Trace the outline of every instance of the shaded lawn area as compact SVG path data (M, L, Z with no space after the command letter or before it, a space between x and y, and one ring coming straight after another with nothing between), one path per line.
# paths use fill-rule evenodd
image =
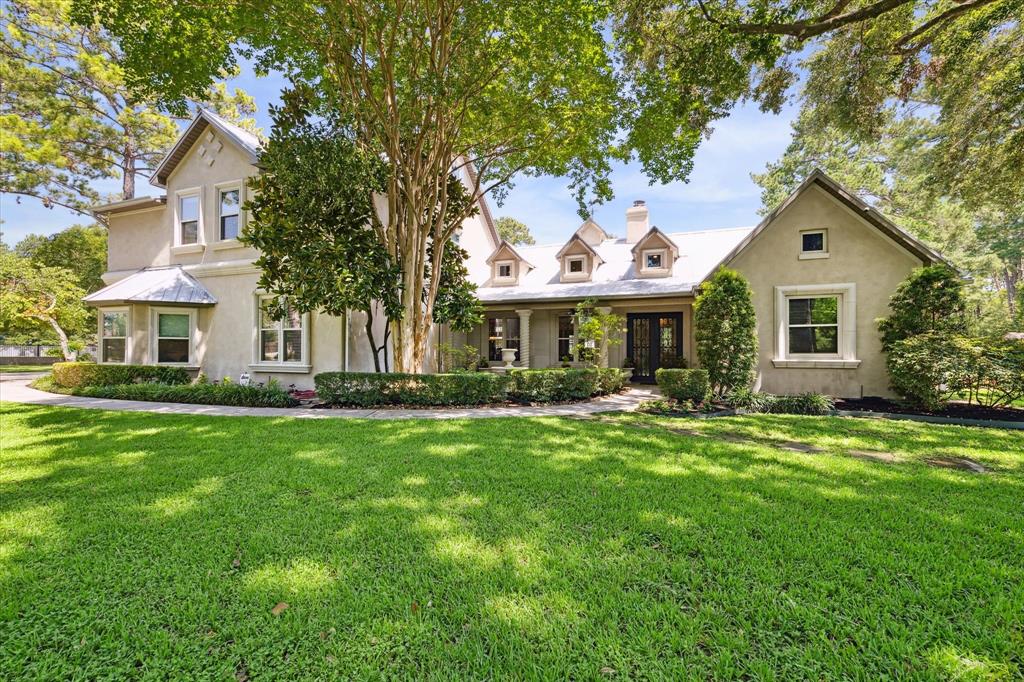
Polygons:
M0 374L7 373L43 372L47 372L51 371L51 365L6 365L0 364Z
M390 422L204 417L3 405L0 477L0 679L19 678L575 678L748 677L758 679L912 678L1018 679L1024 671L1024 440L1019 432L834 418L761 416L709 421L664 420L710 434L700 438L633 426L659 420L636 415L605 424L552 418ZM715 432L808 441L829 449L827 454L808 455L714 439ZM930 455L968 455L998 470L984 475L928 467L918 460ZM841 456L850 447L892 450L913 460L896 466ZM281 601L290 605L277 617L270 610Z

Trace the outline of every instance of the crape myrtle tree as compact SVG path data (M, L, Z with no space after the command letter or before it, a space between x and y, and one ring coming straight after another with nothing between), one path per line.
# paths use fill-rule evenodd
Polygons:
M694 322L696 351L701 367L707 371L712 392L716 396L724 396L734 390L748 388L753 380L757 357L756 317L752 301L752 292L746 279L736 271L721 267L702 286L694 304Z
M203 91L219 71L234 67L240 54L251 58L258 69L282 71L295 88L308 86L346 127L359 151L382 159L386 169L381 210L369 214L375 245L397 269L397 313L392 319L395 369L421 372L452 235L461 222L451 219L449 180L452 171L468 165L473 176L464 215L487 193L500 197L517 174L565 176L581 205L610 197L610 161L638 155L649 163L662 156L681 179L699 136L683 121L641 116L645 91L624 84L605 34L611 6L595 0L552 2L545 0L393 0L366 2L241 0L231 3L165 2L161 0L76 0L79 21L99 21L121 39L131 84L172 106Z
M365 313L365 329L377 372L389 370L387 350L390 322L402 314L399 294L400 268L387 252L379 248L371 223L375 200L386 189L387 167L380 158L358 148L348 127L308 111L309 91L303 90L288 93L282 106L273 110L274 127L260 159L263 172L251 180L252 198L247 207L253 217L239 239L261 251L256 263L261 269L260 288L278 296L278 303L267 304L270 315L283 315L283 299L300 312L321 311L338 317L353 309ZM449 244L441 261L440 290L433 309L434 321L466 332L480 321L480 308L463 263L466 253L455 244ZM449 220L462 222L470 202L468 191L456 176L450 176L447 188ZM382 339L375 338L374 323L378 311L386 322Z

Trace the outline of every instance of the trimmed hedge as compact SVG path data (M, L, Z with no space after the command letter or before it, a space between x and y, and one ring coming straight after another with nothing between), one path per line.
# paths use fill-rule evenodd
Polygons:
M665 396L681 402L687 400L697 403L704 401L708 394L710 388L709 375L706 369L679 369L659 368L656 372L656 381Z
M449 374L418 374L331 372L318 374L314 379L318 397L327 404L350 406L404 405L430 407L482 405L510 401L521 403L579 400L621 390L625 377L619 369L578 369L514 370L505 374L486 372L464 372Z
M191 380L187 371L180 367L145 365L130 365L100 364L84 362L62 362L52 364L52 375L55 383L63 387L72 388L88 386L108 386L134 384L142 382L157 382L163 384L188 384Z
M68 387L40 381L34 385L41 390L48 390L72 395L96 398L158 402L255 407L294 407L299 403L284 390L276 386L265 387L207 383L183 384L144 383L102 386L90 386Z

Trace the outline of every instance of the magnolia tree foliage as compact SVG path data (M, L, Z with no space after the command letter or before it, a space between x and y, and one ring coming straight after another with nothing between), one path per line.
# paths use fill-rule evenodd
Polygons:
M696 350L701 367L707 370L712 391L717 396L723 396L735 389L747 389L753 380L757 357L756 318L752 301L752 293L747 281L738 272L722 267L701 288L694 305L694 323Z
M935 265L917 269L899 285L890 300L891 315L878 321L883 349L889 350L895 342L932 331L950 335L967 333L967 324L965 312L966 303L963 292L963 283L959 275L945 265Z
M80 331L88 325L90 318L88 310L82 305L81 298L86 294L78 285L78 277L69 269L57 267L41 266L4 248L0 253L0 329L22 331L36 327L52 333L56 336L65 360L74 360L70 337L71 333Z
M373 325L376 311L389 321L400 319L403 312L400 299L401 267L385 250L381 249L371 225L375 211L374 198L385 190L387 166L376 156L359 149L346 127L326 122L310 122L308 114L293 97L273 113L275 125L261 158L262 173L251 180L253 199L247 204L253 218L239 239L259 249L260 288L287 299L289 305L303 312L318 311L339 317L351 309L365 312L367 337L377 370L381 371L381 355L387 370L388 328L381 339L375 338ZM465 331L479 322L480 314L474 287L468 282L463 250L451 243L440 261L440 291L433 306L434 320ZM460 221L467 212L468 192L455 176L449 176L447 205L452 219ZM271 305L271 313L282 313Z

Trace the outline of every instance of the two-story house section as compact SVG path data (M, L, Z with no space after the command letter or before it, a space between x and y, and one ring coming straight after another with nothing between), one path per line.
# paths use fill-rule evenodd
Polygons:
M98 362L178 365L205 373L212 378L238 378L243 372L260 382L274 376L284 384L311 388L314 374L325 371L374 371L374 362L366 339L364 314L358 311L341 317L293 312L280 321L261 313L265 293L258 288L257 252L237 240L248 218L244 210L250 178L257 174L261 140L256 136L205 110L198 114L157 167L150 182L165 194L116 202L96 207L93 211L106 217L109 226L107 287L85 298L97 310ZM499 242L489 209L466 221L459 236L460 244L470 252L470 266L480 267ZM376 320L378 340L383 334L383 320Z

